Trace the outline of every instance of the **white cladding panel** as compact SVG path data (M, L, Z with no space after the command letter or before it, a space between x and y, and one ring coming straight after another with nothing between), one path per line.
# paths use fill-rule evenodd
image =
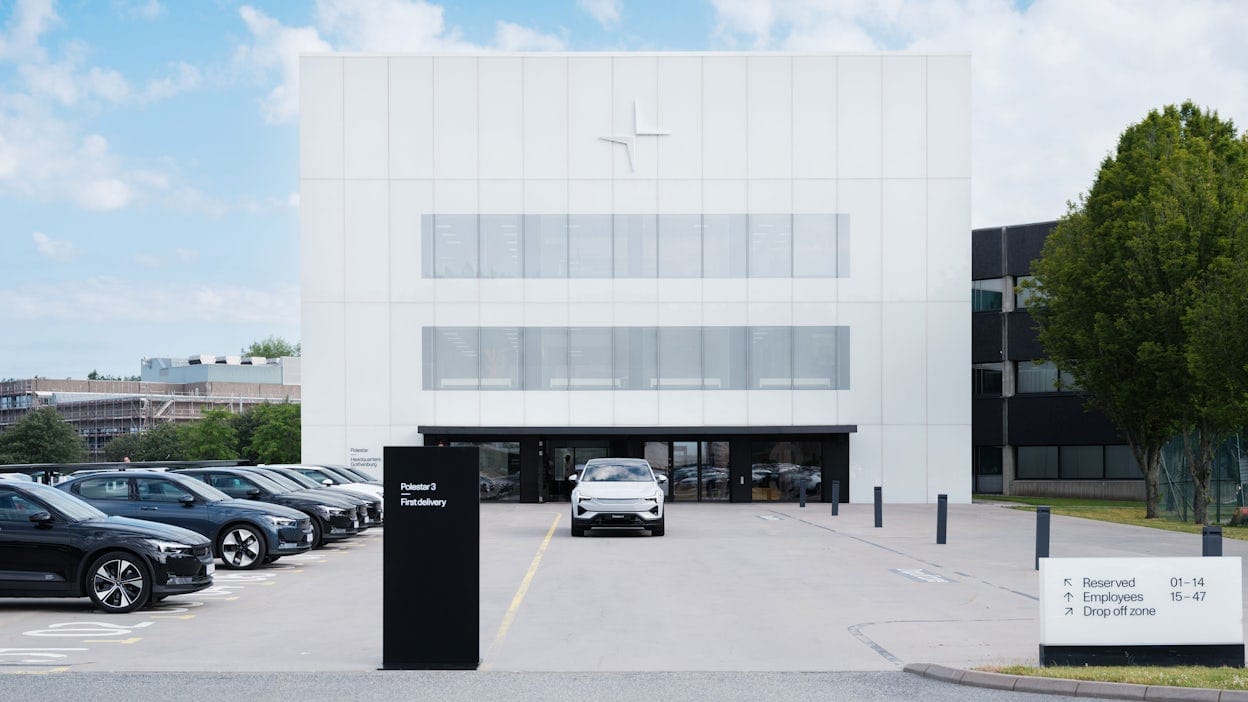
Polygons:
M300 63L301 280L304 351L304 460L346 463L351 455L377 455L385 441L419 442L418 426L628 426L857 425L850 441L850 497L869 502L873 485L884 485L888 501L928 501L941 492L966 502L970 492L969 282L970 272L970 57L960 55L620 54L305 56ZM425 327L843 326L849 328L849 388L839 390L425 390ZM660 264L653 277L547 278L434 278L433 215L642 215L661 217L685 239L655 238ZM781 258L767 258L768 275L689 278L690 265L663 266L664 252L687 259L699 247L681 218L701 214L838 214L838 275L812 275L810 254L791 253L797 277L773 276Z

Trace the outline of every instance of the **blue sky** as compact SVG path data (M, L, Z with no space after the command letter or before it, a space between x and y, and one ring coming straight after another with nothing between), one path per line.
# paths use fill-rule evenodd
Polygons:
M91 370L133 375L142 356L230 353L266 334L298 339L298 273L296 57L300 51L646 50L971 50L974 64L974 225L979 226L1056 218L1083 189L1122 128L1156 106L1191 98L1241 122L1248 117L1248 20L1235 0L1198 0L1181 5L1131 0L954 0L869 2L862 0L558 0L539 2L399 0L329 0L274 2L139 0L0 0L0 377L81 377Z

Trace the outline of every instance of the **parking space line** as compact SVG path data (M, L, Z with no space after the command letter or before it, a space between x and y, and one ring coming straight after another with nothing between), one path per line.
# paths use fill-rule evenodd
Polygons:
M505 614L495 637L485 655L485 663L481 666L481 670L486 670L490 667L489 659L491 654L504 640L540 564L542 558L552 538L563 513L558 513L555 517L550 527L538 549L522 581Z

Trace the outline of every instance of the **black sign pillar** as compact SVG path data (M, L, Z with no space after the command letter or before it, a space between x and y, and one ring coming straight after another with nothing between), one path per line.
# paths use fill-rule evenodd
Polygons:
M476 669L480 663L479 632L479 506L478 448L472 447L388 447L384 448L385 533L384 538L383 639L383 670Z

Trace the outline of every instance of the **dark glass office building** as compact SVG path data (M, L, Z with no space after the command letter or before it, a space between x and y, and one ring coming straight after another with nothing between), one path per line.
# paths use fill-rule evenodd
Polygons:
M1039 258L1044 241L1058 223L1048 222L973 230L972 240L972 317L973 467L975 492L1051 496L1076 496L1143 499L1143 483L1135 459L1118 431L1102 413L1086 410L1078 387L1045 358L1028 309L1028 295L1016 287L1032 275L1032 262Z

